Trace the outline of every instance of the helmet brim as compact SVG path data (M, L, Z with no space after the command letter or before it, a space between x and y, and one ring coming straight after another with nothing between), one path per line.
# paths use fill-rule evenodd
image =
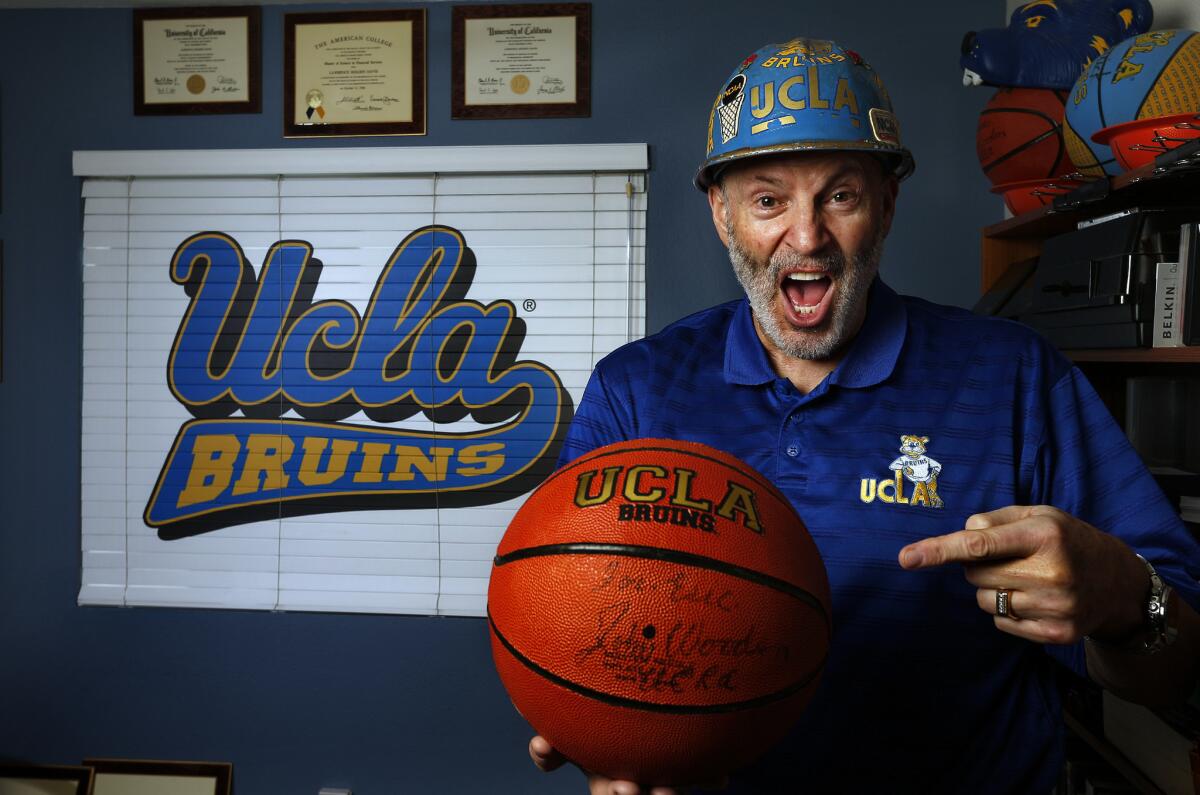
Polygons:
M836 152L864 152L880 156L885 162L889 171L901 182L915 171L915 162L910 152L905 148L885 145L872 145L866 142L841 142L820 140L815 141L801 141L729 152L705 162L694 176L693 183L700 191L707 192L710 187L718 183L722 171L734 162L762 156L801 152L831 151Z

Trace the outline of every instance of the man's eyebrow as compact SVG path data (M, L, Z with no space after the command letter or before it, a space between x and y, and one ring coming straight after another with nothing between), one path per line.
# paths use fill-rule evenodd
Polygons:
M823 182L827 186L854 176L865 180L867 176L865 168L861 164L855 163L845 163L829 174ZM765 172L748 172L746 176L747 183L764 183L773 187L784 187L787 181L782 178L773 176Z
M861 177L865 179L867 175L864 167L857 163L848 163L843 165L831 174L827 181L831 183L853 176Z
M749 182L759 182L766 183L773 186L779 187L784 184L784 180L764 173L752 173L747 175Z

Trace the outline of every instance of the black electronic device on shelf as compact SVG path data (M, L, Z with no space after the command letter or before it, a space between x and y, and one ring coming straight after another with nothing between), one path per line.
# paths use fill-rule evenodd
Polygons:
M1041 332L1061 348L1125 348L1150 347L1154 305L1156 269L1158 262L1179 261L1181 256L1196 258L1195 230L1200 221L1200 207L1162 208L1132 208L1081 223L1078 229L1046 239L1028 290L1028 300L1019 319ZM1195 289L1197 280L1192 279L1188 289ZM1195 330L1200 337L1200 321Z

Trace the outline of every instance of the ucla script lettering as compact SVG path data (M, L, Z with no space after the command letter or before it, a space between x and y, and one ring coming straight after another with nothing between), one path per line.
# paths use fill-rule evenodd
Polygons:
M509 300L480 303L466 297L478 263L460 231L447 226L428 226L410 233L385 262L363 312L343 299L312 301L323 267L308 241L282 240L270 248L257 275L233 237L214 231L195 235L180 243L169 266L170 277L191 299L178 328L166 368L170 392L197 419L182 426L147 508L144 520L164 537L178 537L273 515L316 511L431 506L454 506L498 502L529 489L548 473L572 412L571 401L555 372L539 362L517 359L527 329ZM466 419L493 427L466 433L443 433L387 427L419 412L437 424ZM380 425L356 425L339 422L359 412Z

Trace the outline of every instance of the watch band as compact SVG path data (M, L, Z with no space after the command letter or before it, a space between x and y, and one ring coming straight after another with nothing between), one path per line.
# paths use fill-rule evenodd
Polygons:
M1177 629L1172 626L1168 618L1169 601L1172 591L1171 587L1165 583L1154 568L1142 555L1135 553L1146 567L1150 578L1151 587L1146 606L1147 633L1141 650L1145 653L1154 653L1172 644L1177 637Z

